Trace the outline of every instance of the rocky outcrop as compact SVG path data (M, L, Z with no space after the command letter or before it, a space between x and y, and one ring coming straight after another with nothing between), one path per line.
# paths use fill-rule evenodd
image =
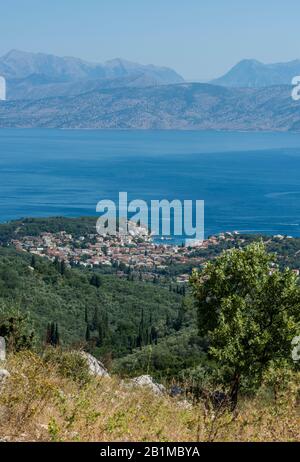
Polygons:
M5 340L4 338L0 336L0 361L5 361L6 359L6 347Z
M10 375L10 373L5 369L0 369L0 384L4 382Z
M109 375L103 364L93 356L90 354L86 352L81 352L81 355L86 359L89 369L90 373L96 376L103 377L109 377Z
M161 384L156 383L154 380L150 375L143 375L132 379L131 383L135 386L143 387L147 387L152 390L155 394L160 395L164 394L166 391L165 387Z

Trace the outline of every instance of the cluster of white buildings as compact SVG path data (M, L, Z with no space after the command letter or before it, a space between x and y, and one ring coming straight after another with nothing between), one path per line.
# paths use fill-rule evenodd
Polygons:
M120 276L124 275L127 269L138 272L143 272L145 279L150 279L158 273L162 273L171 265L190 265L197 266L203 262L201 255L195 255L195 247L187 247L175 245L154 243L142 227L135 226L128 235L118 234L114 236L93 234L77 237L64 231L56 233L43 232L38 236L26 236L21 239L11 241L17 250L29 252L34 255L50 258L53 262L56 258L69 264L92 268L104 266L111 267L116 267ZM234 240L233 234L227 233L217 236L213 236L199 244L199 248L207 248L218 244L225 239ZM176 278L179 283L188 281L188 274L182 274Z

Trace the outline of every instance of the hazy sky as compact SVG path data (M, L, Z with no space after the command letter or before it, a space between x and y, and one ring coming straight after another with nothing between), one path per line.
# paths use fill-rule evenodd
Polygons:
M285 61L300 58L300 37L299 33L300 11L300 4L299 0L154 0L0 0L0 56L13 48L22 50L80 57L88 60L100 62L116 57L120 57L146 64L150 63L172 67L188 79L207 79L222 74L238 61L244 58L255 58L264 62L272 62Z

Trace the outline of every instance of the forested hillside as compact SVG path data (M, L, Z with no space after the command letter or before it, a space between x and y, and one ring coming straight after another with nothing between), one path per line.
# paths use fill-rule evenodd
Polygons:
M91 271L65 268L63 264L33 257L25 253L18 253L14 249L1 247L0 252L0 303L2 311L13 308L29 315L37 333L37 343L41 344L46 341L48 323L57 323L61 345L69 346L80 343L84 344L88 338L92 350L98 350L99 354L110 353L115 356L130 352L135 346L154 341L167 334L167 324L176 319L182 302L181 296L157 285L135 281L121 280L112 275L97 275Z

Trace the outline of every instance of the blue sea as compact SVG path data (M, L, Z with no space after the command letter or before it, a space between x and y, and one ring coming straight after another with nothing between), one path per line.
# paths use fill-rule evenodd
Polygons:
M23 217L96 215L96 203L103 198L117 201L119 191L127 191L129 200L142 199L148 202L153 199L188 199L205 201L205 235L234 230L247 233L284 234L300 237L300 133L279 133L160 131L114 131L23 129L0 129L0 222Z

